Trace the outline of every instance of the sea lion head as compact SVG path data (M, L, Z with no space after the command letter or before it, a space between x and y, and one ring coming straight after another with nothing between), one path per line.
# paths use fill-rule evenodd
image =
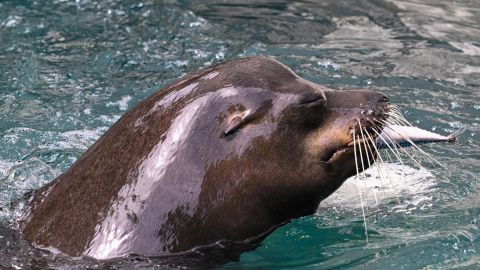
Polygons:
M243 187L255 187L251 194L268 197L268 204L278 221L314 213L320 201L330 195L349 177L369 167L376 158L373 142L382 128L382 122L387 118L389 102L388 98L382 93L366 90L333 90L301 78L284 65L269 58L249 58L243 63L237 63L231 72L242 78L250 78L244 82L235 84L235 93L230 96L225 95L223 101L226 108L217 118L222 131L218 145L225 143L236 145L235 151L218 163L210 167L208 171L221 166L224 172L235 167L242 168Z

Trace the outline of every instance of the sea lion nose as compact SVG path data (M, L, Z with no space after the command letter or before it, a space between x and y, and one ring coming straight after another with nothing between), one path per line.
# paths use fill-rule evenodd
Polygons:
M390 101L388 97L384 94L380 92L367 90L363 90L364 97L366 98L366 103L368 107L373 108L386 107L390 105Z
M388 97L384 94L380 92L371 91L370 93L369 91L369 100L368 104L364 109L363 113L370 116L376 115L374 116L386 115L384 114L388 112L388 109L390 105L390 101Z
M369 108L373 109L379 107L384 107L389 106L390 102L387 96L383 93L369 90L353 90L347 91L331 90L326 92L327 101L329 108Z
M388 105L390 105L390 101L388 97L385 95L381 93L380 92L381 96L377 99L379 100L377 102L381 104L384 103Z

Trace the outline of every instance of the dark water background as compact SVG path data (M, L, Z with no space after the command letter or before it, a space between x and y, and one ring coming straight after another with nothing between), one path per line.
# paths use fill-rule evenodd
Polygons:
M445 168L423 163L426 169L417 169L412 162L405 162L407 175L403 176L398 161L387 162L391 172L390 181L379 187L375 176L366 179L363 191L368 232L367 243L358 192L347 186L321 205L316 215L298 220L277 230L255 251L243 254L240 261L227 264L224 268L291 269L480 269L480 14L480 2L476 0L446 1L433 0L391 1L372 0L284 1L125 1L0 1L0 222L6 226L11 223L14 212L10 204L27 192L49 182L62 172L128 109L169 82L189 72L225 59L256 55L269 55L285 63L304 78L338 89L365 88L382 91L403 111L407 119L422 128L444 134L463 126L468 129L459 141L451 145L431 145L422 148L445 164ZM128 259L114 263L100 263L86 259L67 258L31 248L8 229L2 228L0 232L0 268L45 268L70 269L111 267L120 269L166 267L160 260ZM379 190L376 203L370 196L373 190Z

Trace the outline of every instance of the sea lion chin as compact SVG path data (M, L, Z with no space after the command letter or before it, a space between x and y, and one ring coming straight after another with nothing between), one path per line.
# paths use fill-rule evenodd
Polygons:
M299 217L314 213L321 201L332 193L349 177L356 173L352 132L359 132L360 124L368 129L386 117L388 99L381 93L366 90L346 91L332 90L303 79L281 63L266 57L252 57L228 61L192 73L157 92L141 102L122 117L64 173L49 184L34 193L20 225L25 238L36 245L53 247L71 256L87 255L101 260L133 253L148 256L166 256L230 241L256 244L277 227ZM364 156L373 155L361 147L356 147Z

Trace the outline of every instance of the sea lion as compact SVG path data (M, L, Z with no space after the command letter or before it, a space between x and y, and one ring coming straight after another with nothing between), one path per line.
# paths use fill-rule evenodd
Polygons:
M222 243L233 242L258 243L275 228L293 219L314 213L321 201L332 193L349 177L357 173L352 143L354 131L358 134L359 122L366 128L386 118L389 102L384 94L367 90L345 91L332 90L301 78L283 64L266 57L251 57L224 62L187 75L144 100L124 115L64 173L31 197L28 209L20 223L24 238L37 245L53 247L71 256L87 255L98 259L112 258L132 253L148 256L169 255Z

